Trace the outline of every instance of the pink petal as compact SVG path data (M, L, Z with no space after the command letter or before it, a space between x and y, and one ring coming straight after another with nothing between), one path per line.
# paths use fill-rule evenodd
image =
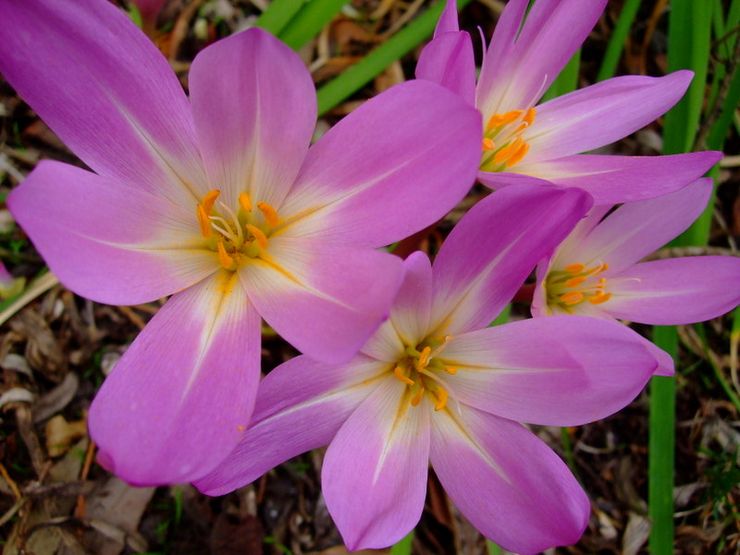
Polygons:
M658 325L680 325L703 321L720 316L734 309L740 302L740 258L721 256L701 256L652 261L635 265L608 280L608 286L613 298L603 304L603 308L616 318L637 322Z
M551 252L568 233L588 209L590 201L587 195L579 191L530 186L519 186L502 189L474 206L456 226L447 238L434 262L434 287L432 327L438 335L459 333L487 326L511 299L540 259Z
M386 547L398 541L411 531L421 517L425 498L430 435L429 418L431 407L425 399L418 407L411 407L405 394L406 385L389 375L357 408L338 432L327 450L322 469L322 489L329 511L349 550Z
M225 204L238 207L238 194L248 192L254 204L261 201L279 207L289 190L306 155L315 125L317 108L314 85L307 69L296 53L266 32L255 28L233 35L206 48L194 60L189 77L194 116L200 143L212 188L220 188Z
M456 205L473 184L480 157L481 115L457 95L434 83L420 80L398 85L367 102L333 127L310 150L297 182L283 207L290 235L318 235L324 239L375 247L384 246L403 238L435 222Z
M8 199L8 205L14 217L28 235L51 269L65 285L80 295L99 302L114 304L136 304L153 301L188 287L216 271L218 264L215 254L200 247L194 210L191 214L177 205L142 189L71 166L54 161L42 161L21 185L12 191Z
M222 495L250 483L274 467L302 453L328 445L346 419L378 384L382 376L386 376L387 365L361 356L344 365L334 366L316 362L304 356L299 356L281 365L268 374L259 387L252 424L235 449L212 472L195 483L199 490L209 495Z
M721 159L723 153L712 151L663 156L576 155L538 163L524 163L513 168L516 172L545 179L563 187L576 187L587 191L594 199L596 205L610 205L647 199L670 193L684 187L702 176Z
M561 426L579 425L609 416L630 403L641 391L660 363L649 347L649 342L627 327L617 322L576 316L557 316L550 318L536 318L470 332L453 338L443 352L444 362L458 369L456 374L447 378L456 396L463 403L508 419L537 424Z
M659 78L640 76L623 76L610 79L554 99L537 107L536 121L524 132L523 137L531 146L526 158L527 163L550 160L591 150L614 142L645 126L672 107L683 95L693 76L693 72L682 70Z
M109 2L97 0L27 0L3 2L3 16L0 25L0 72L20 95L79 157L97 173L131 183L146 190L187 204L200 196L205 182L195 138L189 104L180 84L167 61L147 37L118 9Z
M416 69L416 77L438 83L464 98L469 104L474 105L475 99L475 90L476 70L472 42L470 36L467 32L451 32L438 35L421 51Z
M485 116L517 109L525 109L535 104L544 93L588 35L606 6L606 0L594 0L587 2L580 0L538 0L531 9L518 35L519 25L528 1L517 0L509 3L502 16L502 31L496 31L483 63L477 93L477 105Z
M570 545L578 541L588 522L590 507L589 500L566 466L548 446L519 424L464 406L460 415L450 410L435 412L432 419L431 461L436 474L455 505L475 527L506 550L524 554L533 554L555 546Z
M192 481L212 470L236 445L246 428L253 408L259 377L260 343L260 321L234 274L224 272L172 297L156 315L128 349L100 390L90 409L89 424L91 437L99 447L99 460L112 472L134 485L154 485Z
M403 277L401 261L397 257L365 248L354 248L307 238L294 238L278 236L270 239L268 260L257 259L245 266L242 278L251 300L264 319L281 335L298 349L313 358L327 362L346 362L356 353L388 314Z
M434 39L445 33L459 31L459 27L456 0L448 0L439 19L434 34Z

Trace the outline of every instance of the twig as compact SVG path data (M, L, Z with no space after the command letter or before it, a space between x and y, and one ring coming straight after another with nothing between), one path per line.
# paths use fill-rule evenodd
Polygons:
M23 497L16 483L11 477L2 463L0 463L0 474L7 483L16 499L19 500Z
M48 272L40 277L30 284L28 288L9 306L5 310L0 313L0 326L4 323L20 310L36 298L46 292L59 283L58 278L50 272Z

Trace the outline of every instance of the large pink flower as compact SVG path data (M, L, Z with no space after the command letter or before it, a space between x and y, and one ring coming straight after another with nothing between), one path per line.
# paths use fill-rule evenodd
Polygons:
M535 178L561 186L582 188L592 195L596 204L612 204L655 197L678 189L697 179L722 157L720 151L646 157L581 154L616 141L645 126L665 112L682 97L692 78L691 71L679 71L663 77L629 76L616 77L540 104L540 99L598 20L607 0L537 0L524 18L530 0L510 0L500 18L484 58L477 84L471 39L468 33L459 31L455 1L450 0L438 24L434 38L421 54L416 73L418 77L443 84L477 107L483 115L485 128L478 178L484 184L496 188Z
M587 195L579 191L513 185L480 202L459 222L442 247L432 267L426 255L416 252L405 261L406 276L389 318L350 363L329 366L302 356L283 364L267 376L260 389L254 423L234 452L210 475L195 483L204 493L221 494L252 481L272 467L304 451L329 444L322 473L323 492L329 509L349 549L380 548L396 542L414 527L423 510L429 461L453 501L476 527L505 548L520 553L534 553L551 546L575 543L588 522L589 500L565 465L545 444L518 422L563 426L581 424L607 416L629 403L669 358L626 327L613 322L574 317L534 319L493 327L486 327L511 298L543 253L547 253L573 226L587 209Z
M725 256L698 256L639 262L689 227L705 208L712 192L712 179L700 179L684 189L658 198L625 204L604 217L611 207L605 206L595 210L581 222L555 252L538 266L538 282L532 306L534 316L574 314L604 318L613 318L655 325L676 325L698 322L719 316L735 308L740 301L740 258Z
M90 430L103 462L128 481L140 484L189 481L211 470L237 443L248 423L259 378L261 316L298 349L319 359L337 362L351 358L386 315L403 276L399 259L374 250L434 222L458 202L474 179L481 125L479 114L446 89L424 81L399 85L354 111L309 149L316 119L316 97L311 77L296 54L261 30L248 30L207 47L191 64L189 101L166 60L126 16L104 0L0 0L0 72L94 173L56 162L42 162L9 198L10 209L61 282L80 295L108 304L138 304L173 295L124 355L94 401L90 413Z

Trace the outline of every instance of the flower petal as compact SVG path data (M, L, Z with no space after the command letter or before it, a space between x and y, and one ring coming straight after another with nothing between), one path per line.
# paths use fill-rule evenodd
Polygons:
M623 408L639 394L660 363L648 347L649 342L627 327L617 322L577 316L557 316L550 318L535 318L479 330L454 337L443 351L444 361L459 370L454 376L446 377L460 402L508 419L535 424L562 426L580 425L606 417Z
M740 303L740 258L724 256L699 256L654 261L636 264L608 281L612 298L602 307L616 318L642 323L658 325L681 325L708 320L729 312Z
M12 191L8 199L8 205L14 217L33 241L34 245L61 282L78 294L99 302L114 304L136 304L152 301L188 287L216 271L218 263L214 254L200 248L194 241L197 232L195 216L163 198L113 179L100 177L90 172L60 162L42 161L21 185Z
M475 527L506 550L524 554L541 552L550 547L573 544L578 541L588 522L590 507L589 500L562 460L543 442L519 424L464 406L460 415L449 410L434 412L432 420L431 463L438 478L454 503Z
M0 71L19 94L79 157L97 173L131 183L148 191L182 203L194 202L201 194L197 188L205 183L195 138L189 104L180 84L167 61L147 37L116 6L97 0L60 0L52 2L33 0L19 2L2 0L0 30Z
M555 255L555 267L562 268L572 263L581 263L587 266L601 262L608 263L609 269L603 275L607 278L617 274L662 246L687 228L696 219L706 206L712 192L712 179L700 179L678 191L656 198L625 204L610 214L584 238L578 241L566 240Z
M559 242L570 232L589 207L590 199L586 194L574 189L568 190L530 186L511 186L498 191L472 208L450 233L435 260L433 268L434 284L432 327L438 335L459 333L487 326L511 299L540 259L552 251Z
M99 459L107 469L134 485L155 485L192 481L212 470L234 448L246 429L254 404L259 377L260 343L260 320L234 274L222 273L172 297L156 315L128 349L98 393L90 409L89 424L91 436L100 449Z
M191 97L197 132L211 184L222 191L222 200L230 206L238 206L238 194L247 191L255 202L263 201L278 208L288 192L306 155L315 125L317 111L315 89L309 73L296 53L270 34L259 29L248 29L211 45L196 56L189 75Z
M319 236L324 239L375 247L387 245L419 230L441 218L467 193L474 181L480 159L481 115L457 95L434 83L418 80L398 85L368 101L332 128L312 147L283 209L288 219L286 232L294 236Z
M195 483L200 491L209 495L222 495L250 483L277 465L310 450L328 445L343 423L375 387L388 370L387 365L360 355L345 365L334 366L314 361L304 356L299 356L279 366L267 375L259 387L253 422L235 449L212 472Z
M365 248L353 248L312 239L283 237L270 238L269 260L256 259L244 267L242 278L251 300L264 319L281 335L298 349L313 358L327 362L346 362L357 352L389 312L391 303L400 286L403 275L401 260L391 255Z
M659 78L643 76L622 76L610 79L556 98L537 107L537 117L533 125L524 132L523 138L531 146L525 162L530 163L567 156L587 151L612 143L649 124L679 101L688 87L693 75L691 71L681 70Z
M469 104L474 105L475 100L476 72L472 42L469 33L460 31L440 34L424 47L419 57L416 69L416 77L438 83L464 98Z
M447 0L446 4L435 28L434 37L435 38L445 33L459 31L459 27L457 9L457 4L456 0Z
M525 109L535 104L554 80L597 22L606 4L606 0L594 0L587 2L580 0L539 0L535 2L518 34L522 17L528 4L526 0L510 1L502 16L502 30L495 33L488 51L484 59L477 92L477 105L485 116L517 109Z
M327 450L323 465L321 481L327 507L349 550L386 547L398 541L411 531L421 517L425 498L430 435L429 418L431 407L426 399L417 407L411 407L406 396L407 386L390 375L372 392L352 414L336 435Z

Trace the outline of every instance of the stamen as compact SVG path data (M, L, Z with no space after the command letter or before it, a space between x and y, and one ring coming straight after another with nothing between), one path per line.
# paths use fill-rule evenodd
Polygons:
M530 125L534 122L536 115L537 111L535 107L530 107L532 108L529 108L524 116L523 121L529 125Z
M451 375L455 375L458 371L458 368L453 366L446 366L444 369L445 371Z
M404 374L405 370L402 366L396 366L394 370L394 374L396 378L403 382L409 385L413 385L416 383Z
M241 207L245 212L251 212L252 206L251 200L248 194L243 192L239 194L238 200Z
M220 203L223 209L226 213L232 220L232 227L236 229L238 241L236 242L238 249L241 245L244 238L243 231L237 216L228 206L223 203Z
M491 151L495 150L495 145L494 141L487 137L482 139L482 150L487 151Z
M423 385L419 388L419 389L417 393L412 397L410 401L411 405L415 407L419 405L422 399L425 392L425 389Z
M524 113L523 110L514 110L501 114L494 114L489 120L487 125L486 130L489 131L498 127L511 123L520 117Z
M251 224L246 224L245 227L254 237L261 248L265 249L268 245L268 241L267 237L261 229Z
M267 223L270 227L275 227L279 222L279 218L276 210L269 204L265 202L258 202L257 206L264 216Z
M231 255L229 255L225 248L222 240L218 240L217 247L219 262L224 268L228 270L233 269L234 264L235 260Z
M562 295L561 294L559 298L562 303L566 305L574 305L579 303L583 301L584 297L583 293L579 292L570 292Z
M212 189L203 197L202 204L206 214L210 214L216 200L220 194L220 190L216 189Z
M515 153L511 157L506 163L507 167L512 167L522 160L526 155L530 147L528 143L524 142ZM517 140L521 140L519 137Z
M418 370L423 370L428 365L432 349L428 346L425 346L422 350L418 359L417 366Z
M582 272L585 268L585 265L580 263L576 263L568 265L564 268L566 272L570 273L571 274L578 274Z
M592 304L597 305L607 302L611 298L612 294L610 293L601 292L591 297L587 300Z
M446 406L448 398L448 393L443 387L438 387L435 393L436 398L437 396L437 401L435 404L435 411L443 410Z
M497 165L503 163L516 153L521 146L526 143L519 137L518 137L508 145L504 147L500 150L494 155L494 161Z
M585 276L579 276L577 277L571 278L565 281L564 283L565 287L569 287L570 288L575 287L586 281L588 278Z
M201 233L204 237L208 238L212 235L212 231L210 222L208 214L202 204L199 203L197 206L197 217L200 228Z

